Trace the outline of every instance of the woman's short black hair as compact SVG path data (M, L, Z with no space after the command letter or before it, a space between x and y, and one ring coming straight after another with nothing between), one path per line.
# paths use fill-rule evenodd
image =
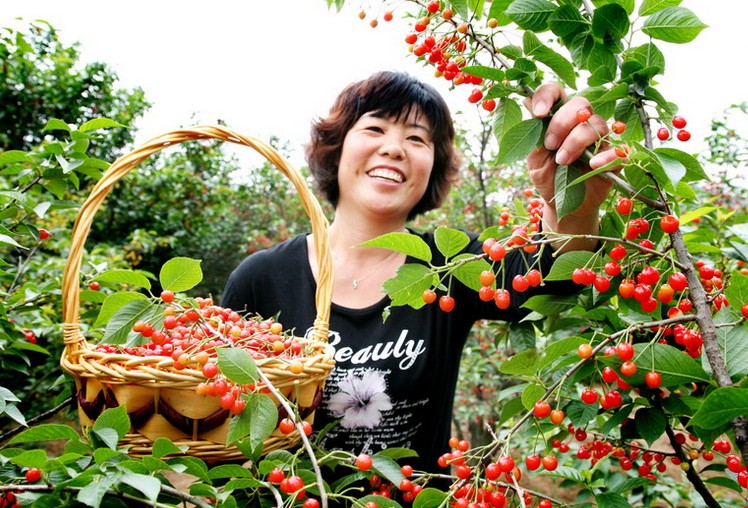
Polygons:
M444 201L459 172L460 158L454 143L455 132L450 112L443 98L434 88L403 72L381 71L366 79L350 84L339 94L327 117L313 121L310 143L306 147L306 159L319 191L335 207L339 199L338 168L344 139L351 127L365 114L370 112L396 118L407 117L413 108L426 117L432 129L431 135L435 150L434 164L426 192L408 215L409 220L420 214L440 206Z

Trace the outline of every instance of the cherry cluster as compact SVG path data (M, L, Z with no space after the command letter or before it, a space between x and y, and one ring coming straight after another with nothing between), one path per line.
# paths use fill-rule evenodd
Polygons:
M687 122L683 116L676 115L672 119L672 126L677 130L676 137L679 141L685 142L691 139L691 133L685 129ZM662 125L657 131L656 135L659 140L664 141L670 139L671 135L670 129Z

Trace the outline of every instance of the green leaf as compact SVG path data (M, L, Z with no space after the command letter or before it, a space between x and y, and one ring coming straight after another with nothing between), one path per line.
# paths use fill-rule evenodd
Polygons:
M493 81L500 82L505 78L505 73L501 69L497 69L493 67L474 65L472 66L466 66L461 69L463 73Z
M460 264L452 273L458 280L468 287L478 292L481 288L480 275L482 271L491 269L491 265L486 260L482 258L475 259L475 256L471 255L465 255L463 256L458 256L453 260L457 261L462 258L467 259L472 259L471 261Z
M738 416L745 416L748 412L748 389L735 387L720 387L710 393L704 400L700 408L692 418L689 423L690 426L699 427L707 429L713 429L728 423Z
M585 196L585 186L581 184L576 184L570 185L573 181L581 176L581 172L576 165L559 165L555 177L555 185L556 193L554 197L557 212L557 216L559 220L576 210L583 203Z
M93 430L98 431L105 429L113 429L120 440L121 440L130 429L130 422L125 405L121 405L114 408L109 408L103 411L101 415L96 419L93 426Z
M682 150L664 147L660 147L653 150L653 152L662 162L662 158L665 157L676 161L684 167L686 171L686 173L683 179L688 182L693 181L709 180L708 176L701 165L696 158Z
M248 404L244 411L238 415L231 418L229 424L229 428L226 439L227 444L235 444L249 435L251 435L251 411ZM251 444L250 447L254 448Z
M543 44L532 31L525 31L523 38L523 42L526 56L531 56L551 69L564 82L571 88L576 88L576 72L574 66L564 57Z
M61 130L69 132L72 130L69 125L65 122L59 119L54 118L50 119L42 130L44 132L52 130Z
M22 467L36 467L41 469L48 461L48 459L45 451L40 449L36 449L32 450L26 450L22 452L10 459L10 462Z
M434 233L434 239L438 250L448 259L454 256L463 250L470 242L470 238L465 232L441 226L438 226Z
M554 316L577 305L577 297L574 295L569 296L549 295L536 295L527 300L521 307L528 308L544 316Z
M67 425L59 424L40 424L23 431L11 439L7 444L12 444L58 440L64 440L75 439L79 437L78 433L74 429Z
M522 392L521 398L523 406L528 410L533 408L534 404L538 401L545 395L546 391L547 390L540 385L535 383L529 383Z
M94 322L94 327L98 327L106 325L113 316L123 307L127 304L136 300L147 301L148 297L142 293L130 292L118 292L107 295L101 307L95 323Z
M626 497L616 493L604 492L605 493L595 494L595 501L598 508L630 508L631 504Z
M278 420L278 411L276 406L270 396L264 394L252 393L249 397L247 408L244 412L249 412L250 416L250 441L256 446L263 442L263 440L275 430Z
M126 126L108 118L95 118L84 123L77 129L81 132L88 132L104 128L126 127Z
M520 107L515 100L504 98L500 99L493 115L494 116L493 125L493 132L496 139L502 139L507 131L522 120L522 112Z
M222 374L229 380L239 385L256 383L259 377L255 361L246 349L241 348L229 347L217 347L218 367Z
M624 53L624 62L639 62L643 68L653 67L658 69L658 73L662 73L665 68L665 59L663 54L653 43L648 43L630 49Z
M590 341L584 337L574 336L552 342L544 348L543 355L539 364L539 370L560 358L567 355L576 354L579 345Z
M182 292L187 291L193 288L202 281L203 275L200 266L201 261L184 257L176 257L167 261L162 267L159 274L159 281L163 289L170 290L174 292Z
M216 479L252 477L252 473L245 467L238 464L221 464L209 470L208 474L210 478L214 480Z
M187 448L185 447L177 447L172 440L164 437L159 437L154 442L152 448L152 455L156 458L162 458L166 456L184 453Z
M125 484L142 493L147 499L153 503L155 503L160 493L161 483L157 478L147 475L127 472L121 476L120 481Z
M435 508L443 505L449 496L449 494L438 489L430 487L425 487L415 498L413 502L413 508Z
M581 267L589 267L590 260L594 257L594 253L587 251L570 251L559 256L552 266L550 272L545 276L545 280L570 280L575 269Z
M141 273L132 270L116 269L108 270L96 276L93 280L100 282L129 285L147 289L151 289L151 283L149 279Z
M718 209L717 207L711 206L705 206L693 210L689 210L682 214L679 218L681 225L686 224L693 221L694 219L702 217Z
M405 478L400 469L400 465L392 459L386 456L377 453L372 456L373 469L390 482L395 485L399 485L401 481Z
M586 32L590 29L590 22L583 17L578 9L570 5L562 5L549 16L548 22L549 26L553 33L563 38Z
M696 38L701 31L708 26L700 21L693 12L683 7L677 6L671 6L656 12L645 21L642 27L642 31L646 34L656 39L674 43L686 43L691 41Z
M10 150L0 153L0 166L2 166L17 163L21 163L32 162L33 159L25 152L20 150Z
M656 408L641 408L636 411L634 418L636 427L643 439L650 445L651 445L664 434L667 422L667 419L662 411Z
M389 279L383 284L383 288L386 292L391 300L391 306L398 306L407 305L417 309L421 308L424 304L422 297L422 292L438 283L438 276L431 271L427 266L415 263L406 263L399 268L395 277Z
M564 466L560 466L554 470L549 472L545 472L545 475L558 478L561 478L572 481L576 483L585 484L587 479L576 469L569 467Z
M565 406L565 411L568 418L573 423L575 427L580 427L585 425L590 422L594 418L598 411L598 406L587 404L579 400L573 400Z
M546 0L514 0L505 11L506 15L522 29L537 32L541 32L547 30L549 17L555 11L556 7L554 4Z
M639 15L642 17L650 16L656 12L667 7L676 6L680 4L683 0L643 0L643 1L639 9Z
M115 476L98 476L81 489L76 497L77 501L87 506L94 508L99 508L105 496L110 488L117 480Z
M623 7L615 3L611 3L602 6L594 11L592 22L592 32L597 39L609 45L611 43L619 46L619 40L627 35L630 25L628 15Z
M13 238L9 236L4 234L0 234L0 243L2 243L14 246L14 247L24 249L28 249L16 242Z
M398 232L385 234L360 244L363 246L369 246L385 248L406 254L406 255L425 262L430 263L432 259L432 253L428 244L418 236L407 233Z
M500 146L497 162L500 164L509 164L520 160L524 160L539 144L543 131L543 120L538 118L534 118L519 122L511 127L507 131L499 142Z
M535 350L526 350L511 357L499 366L499 371L508 374L514 374L532 376L537 370L536 366L539 360L539 353Z
M108 322L105 331L102 343L115 344L129 344L128 339L132 331L132 327L137 321L141 320L152 323L151 317L156 315L157 307L148 300L135 300L126 304L117 311ZM132 333L134 338L137 334ZM164 314L161 310L160 315Z
M650 371L658 371L662 376L662 387L673 387L694 382L711 382L711 377L701 366L698 362L680 350L670 345L657 343L641 343L634 345L635 355L634 360L638 368L635 374L626 379L628 383L637 385L643 383L645 374ZM616 361L617 365L621 362Z

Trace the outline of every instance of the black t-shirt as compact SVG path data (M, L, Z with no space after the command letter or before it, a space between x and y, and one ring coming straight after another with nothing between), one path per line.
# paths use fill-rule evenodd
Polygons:
M383 312L389 303L388 297L365 309L352 309L333 304L331 309L329 342L334 346L336 365L327 381L323 401L315 414L314 428L319 430L333 420L341 420L326 436L322 444L327 449L342 449L355 453L375 453L389 447L408 447L418 452L420 460L410 462L422 470L437 471L437 458L448 450L453 401L463 346L475 321L483 318L516 321L527 313L518 307L532 293L512 294L512 306L506 310L499 310L493 302L483 303L474 291L454 280L450 289L457 303L452 313L444 313L435 303L416 310L409 307L392 307L390 316L383 323ZM264 317L278 316L285 329L294 328L297 337L310 332L316 315L315 302L316 283L308 261L306 235L300 235L263 251L257 252L246 258L231 274L222 296L221 305L238 311L248 310ZM525 253L513 250L505 260L507 282L527 269ZM444 260L435 247L433 234L410 232L418 235L432 247L435 265ZM473 234L466 252L482 253L481 242ZM553 259L548 253L541 260L541 271L545 274ZM567 288L547 284L543 292L570 292ZM406 262L418 262L410 257Z

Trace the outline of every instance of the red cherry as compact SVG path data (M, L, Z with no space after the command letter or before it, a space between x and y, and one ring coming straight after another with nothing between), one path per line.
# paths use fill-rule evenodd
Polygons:
M621 273L621 267L619 263L615 261L609 261L604 266L604 270L607 275L614 277Z
M488 99L484 101L483 100L482 105L483 109L490 112L495 110L496 106L496 100L494 99Z
M671 234L678 230L679 226L679 218L669 214L662 217L660 221L660 224L662 231L668 234Z
M626 342L622 342L616 346L616 352L620 358L624 361L628 361L632 359L635 352L633 347L630 343Z
M453 297L448 295L443 295L439 300L439 306L442 311L449 313L454 309L455 305L455 301Z
M527 290L530 286L528 279L523 274L518 274L513 278L512 282L512 286L515 291L519 292L523 292Z
M530 454L525 459L525 464L528 470L533 471L538 469L541 463L541 459L539 455L535 454Z
M686 126L687 122L685 118L681 116L677 115L672 118L672 125L677 129L682 129Z
M604 381L609 384L614 382L618 379L618 375L615 370L607 366L602 369L601 376Z
M617 120L612 123L611 127L611 131L612 131L616 134L621 134L625 131L626 127L626 126L625 122L618 120Z
M685 275L681 272L674 272L669 276L668 280L668 284L676 291L683 291L687 286L687 279Z
M34 467L30 467L26 472L25 477L27 482L30 483L35 483L41 479L41 472L38 468Z
M278 427L281 432L286 435L290 434L296 429L295 424L293 420L289 418L283 418L279 423Z
M576 116L578 122L583 123L588 121L592 114L590 110L586 108L584 108L577 111Z
M742 314L744 318L748 319L748 303L742 305L741 310L741 314Z
M268 480L272 483L278 484L285 478L285 474L283 470L279 467L274 467L268 475Z
M683 130L679 130L676 136L679 141L681 141L685 142L689 140L691 136L690 132L684 129Z
M358 469L362 471L367 471L371 468L373 464L373 460L371 456L367 454L362 453L356 457L355 464Z
M610 257L615 261L619 261L625 258L627 254L626 247L621 244L617 244L610 250Z
M168 290L165 290L161 292L160 297L163 302L167 303L171 303L175 300L175 295L172 291Z
M511 297L509 292L505 289L497 289L494 295L494 302L496 306L500 309L505 310L510 306L511 301Z
M553 455L549 455L543 457L541 461L543 466L547 471L551 471L555 470L558 466L558 458Z
M598 401L599 396L598 392L592 388L585 388L581 394L581 399L584 403L589 404L593 404Z
M90 290L97 291L101 288L100 283L96 281L92 281L88 286Z
M51 234L48 230L44 229L39 229L38 232L40 241L41 240L45 240L49 238L50 238Z
M551 408L550 404L546 401L540 400L535 403L534 406L533 411L536 417L540 418L544 418L548 416L551 412Z
M629 215L633 208L633 202L630 198L624 197L620 197L617 202L616 209L620 215Z
M662 377L660 373L654 371L650 371L645 374L645 382L648 387L654 389L660 386L662 381Z
M658 139L664 141L670 138L670 132L668 128L663 127L659 129L658 128L657 135Z
M435 292L431 289L427 289L423 291L422 297L423 301L427 304L430 304L436 301L437 296Z
M629 377L633 375L637 372L638 368L634 362L629 360L623 363L620 368L621 374L627 377Z

